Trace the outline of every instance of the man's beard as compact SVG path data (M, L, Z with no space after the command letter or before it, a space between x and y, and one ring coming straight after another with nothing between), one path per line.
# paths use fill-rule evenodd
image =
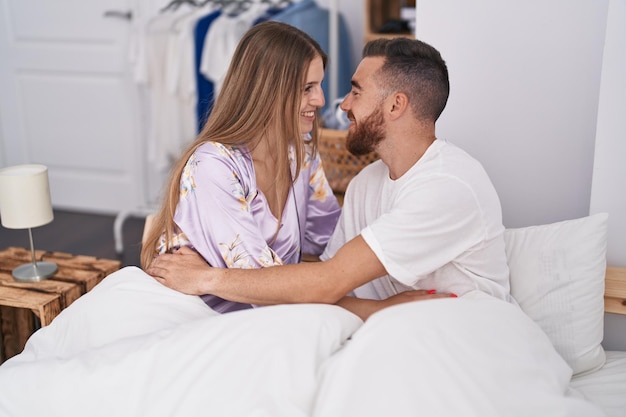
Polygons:
M384 119L382 109L379 107L360 122L355 124L354 129L349 131L346 140L346 147L350 153L356 156L365 155L374 151L376 147L384 138ZM355 120L352 115L351 119Z

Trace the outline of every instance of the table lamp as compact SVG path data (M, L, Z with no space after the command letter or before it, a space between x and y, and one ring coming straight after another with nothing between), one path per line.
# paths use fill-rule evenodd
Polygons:
M50 223L53 219L53 215L48 178L48 168L43 165L30 164L28 165L18 165L0 169L0 218L2 226L11 229L28 229L32 262L15 268L12 272L13 277L18 281L33 282L44 280L54 274L57 270L57 265L50 262L37 262L36 258L31 229Z

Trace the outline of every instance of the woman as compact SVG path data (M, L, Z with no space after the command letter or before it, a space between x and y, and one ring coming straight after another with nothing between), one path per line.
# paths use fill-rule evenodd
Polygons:
M141 256L143 269L147 268L155 256L185 246L193 247L212 267L256 268L299 262L303 253L317 255L321 253L333 231L340 213L340 207L328 184L316 149L318 124L317 111L325 102L321 85L327 58L318 44L304 32L286 24L270 21L253 26L241 39L208 120L199 136L174 166L163 204L144 243ZM206 294L203 300L216 311L225 312L248 308L252 305L231 302Z

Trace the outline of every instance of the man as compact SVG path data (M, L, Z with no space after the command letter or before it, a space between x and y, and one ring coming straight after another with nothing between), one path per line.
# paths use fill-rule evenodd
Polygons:
M383 307L403 302L479 291L500 299L510 301L500 202L495 189L481 165L466 153L443 139L436 138L435 123L445 107L449 93L448 68L436 49L418 40L399 38L374 40L365 46L362 59L352 79L352 90L341 105L351 122L347 142L348 149L357 155L376 150L381 159L365 168L349 185L344 202L344 209L334 234L319 262L250 270L209 268L191 249L159 256L147 271L166 286L190 294L214 294L228 300L260 305L286 303L337 303L364 318Z
M311 415L316 417L445 416L471 415L490 416L510 415L512 409L523 415L599 416L603 413L590 403L566 394L572 371L537 324L524 314L510 296L499 199L481 164L457 147L435 136L435 123L447 103L449 88L446 64L434 48L416 39L375 40L365 46L363 59L352 78L353 89L342 105L351 122L347 144L354 154L375 150L382 159L368 166L351 181L346 193L341 218L319 262L246 270L210 268L191 249L158 257L148 272L165 285L190 294L213 293L226 299L254 304L302 303L336 303L365 318L384 307L404 303L379 312L352 333L350 339L322 364ZM443 298L428 302L405 302L429 298ZM462 296L456 300L448 298L452 293Z

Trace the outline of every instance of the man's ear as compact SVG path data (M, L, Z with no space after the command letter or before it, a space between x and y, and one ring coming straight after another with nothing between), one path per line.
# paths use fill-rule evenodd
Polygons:
M389 113L390 120L395 120L402 116L409 108L409 104L408 97L403 93L393 93L392 97L391 105Z

